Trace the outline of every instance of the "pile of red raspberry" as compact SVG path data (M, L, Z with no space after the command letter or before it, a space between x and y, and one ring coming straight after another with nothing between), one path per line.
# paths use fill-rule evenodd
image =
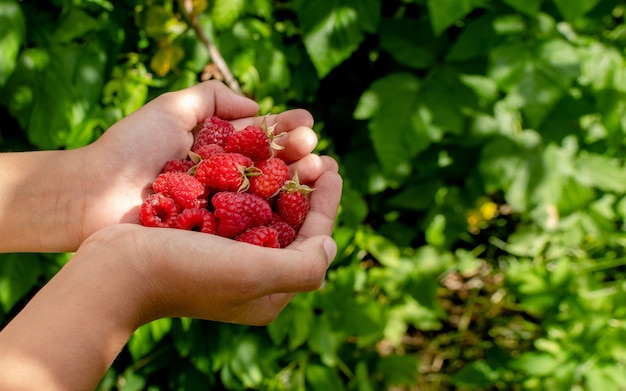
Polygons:
M297 172L290 178L287 164L275 155L275 151L282 148L274 142L279 135L273 135L273 127L261 126L249 126L236 132L231 122L213 116L202 122L188 157L181 160L171 160L164 165L162 171L152 184L153 193L145 199L140 210L139 220L143 226L171 228L203 232L266 247L280 248L285 247L293 241L309 210L309 193L314 189L299 183Z

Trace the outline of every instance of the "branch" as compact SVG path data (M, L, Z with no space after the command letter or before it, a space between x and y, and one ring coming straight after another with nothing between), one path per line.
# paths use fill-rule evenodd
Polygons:
M194 31L209 52L211 58L218 70L224 77L224 81L231 89L239 94L243 95L239 84L215 44L208 37L200 25L197 15L193 9L193 0L182 0L182 9L187 19L191 25Z

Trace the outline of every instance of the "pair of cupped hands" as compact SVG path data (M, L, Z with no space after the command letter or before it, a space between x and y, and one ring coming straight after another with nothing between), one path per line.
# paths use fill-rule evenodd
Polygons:
M104 253L111 264L102 266L121 269L123 278L138 296L134 309L137 325L162 317L189 317L255 325L266 324L273 320L296 293L318 289L336 253L336 246L331 234L337 213L342 185L336 161L329 157L313 154L317 141L311 114L307 110L296 109L269 116L258 116L259 106L253 101L233 92L220 82L209 81L181 91L165 93L111 127L94 143L76 151L75 160L83 178L80 223L76 225L75 240L79 260L100 259ZM314 187L310 200L310 211L293 244L284 249L270 249L196 232L143 227L137 224L139 205L149 192L151 184L167 160L185 158L194 139L194 127L204 119L213 115L231 121L237 130L251 124L260 125L265 118L269 125L277 124L274 133L286 133L276 141L285 148L277 154L289 164L292 171L297 167L300 181Z
M310 210L294 242L283 249L265 248L209 234L173 229L144 227L137 223L140 205L150 192L152 183L168 160L185 158L193 142L196 125L212 114L232 122L237 130L251 124L260 125L265 118L257 115L259 108L255 102L233 92L220 82L210 81L183 90L163 94L109 128L98 140L87 146L73 150L0 153L0 169L3 185L0 192L0 252L75 252L71 258L0 332L0 389L22 390L75 390L94 389L123 346L138 327L162 317L189 317L224 322L261 325L271 322L297 293L319 289L337 250L331 235L337 214L342 186L337 164L332 158L312 154L317 144L312 117L306 110L292 110L267 117L268 125L276 124L275 132L285 134L276 141L285 147L277 153L297 172L301 181L315 187L310 198Z

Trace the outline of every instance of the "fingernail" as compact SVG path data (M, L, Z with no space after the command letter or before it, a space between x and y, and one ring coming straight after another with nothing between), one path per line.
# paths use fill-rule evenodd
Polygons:
M325 239L323 243L323 247L326 253L329 265L331 264L335 257L337 252L337 247L335 242L331 239Z

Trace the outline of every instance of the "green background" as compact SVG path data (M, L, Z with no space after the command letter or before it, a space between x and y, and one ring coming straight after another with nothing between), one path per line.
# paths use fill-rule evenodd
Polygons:
M71 149L91 143L111 125L162 92L185 88L215 73L211 57L197 33L202 30L217 46L245 94L260 102L263 114L301 106L313 112L320 141L317 152L337 158L345 186L335 233L339 253L322 290L300 295L268 327L251 327L185 319L162 319L138 329L102 381L100 390L520 390L626 390L626 197L625 139L626 125L626 27L622 0L235 0L157 1L55 0L47 2L0 0L0 150ZM0 260L0 324L5 324L66 261L71 254L4 254Z

